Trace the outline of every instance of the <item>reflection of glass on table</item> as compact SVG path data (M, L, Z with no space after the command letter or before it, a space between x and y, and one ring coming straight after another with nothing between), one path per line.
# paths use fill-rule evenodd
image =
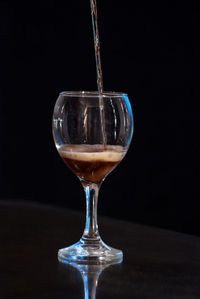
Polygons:
M61 276L62 274L62 278L65 277L67 278L69 275L74 277L73 273L71 273L74 269L78 270L78 271L81 275L83 283L84 289L84 298L87 299L92 298L90 299L95 299L96 297L96 293L98 286L98 281L101 274L104 270L111 266L110 264L102 265L90 265L72 264L68 265L59 263L59 271ZM76 282L79 286L78 280L76 276Z

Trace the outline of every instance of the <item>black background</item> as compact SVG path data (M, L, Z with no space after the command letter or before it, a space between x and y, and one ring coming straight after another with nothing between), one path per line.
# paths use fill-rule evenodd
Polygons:
M200 234L199 147L199 72L200 68L199 57L200 53L199 32L200 12L192 1L183 2L179 1L102 1L98 2L104 85L104 90L123 91L128 93L133 109L135 121L135 129L133 141L127 156L114 172L108 176L101 189L99 203L99 214L167 228L194 234ZM66 167L58 155L54 146L51 130L51 120L54 105L60 91L67 90L96 90L96 77L89 1L75 0L62 2L49 0L20 2L0 1L0 135L1 139L0 160L0 198L41 202L70 208L83 210L85 205L83 190L78 180Z

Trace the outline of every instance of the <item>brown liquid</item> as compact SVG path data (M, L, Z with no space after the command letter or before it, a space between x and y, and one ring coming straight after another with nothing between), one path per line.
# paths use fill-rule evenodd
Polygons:
M60 155L64 161L67 166L71 169L73 173L82 179L89 182L99 182L119 164L122 159L124 155L124 151L123 147L119 146L109 146L104 147L103 145L63 145L58 150Z
M98 22L97 5L96 0L90 0L91 11L92 21L93 34L94 42L95 55L96 63L97 81L97 85L100 97L99 96L100 112L101 124L103 143L105 148L107 142L105 124L105 115L103 97L102 95L103 91L103 77L101 61L100 48L100 40L98 26Z
M91 12L92 19L92 23L94 42L95 56L96 62L97 80L97 85L99 93L102 94L103 90L103 78L101 62L100 47L100 42L98 26L98 22L97 5L96 0L90 0Z

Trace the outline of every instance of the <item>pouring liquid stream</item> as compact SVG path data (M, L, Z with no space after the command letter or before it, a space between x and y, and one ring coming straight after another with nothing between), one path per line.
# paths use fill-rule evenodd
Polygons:
M96 0L90 0L91 12L92 20L92 24L94 40L95 58L96 62L97 82L98 91L100 96L99 95L100 107L100 114L102 133L103 141L104 149L107 143L107 142L105 126L105 115L103 99L103 78L101 62L100 47L100 42L98 26L98 22L97 5Z

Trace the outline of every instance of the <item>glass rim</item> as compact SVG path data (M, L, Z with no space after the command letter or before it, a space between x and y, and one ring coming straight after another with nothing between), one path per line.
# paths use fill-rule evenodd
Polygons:
M100 93L97 91L62 91L64 92L60 92L59 95L63 95L73 97L101 97L99 96L108 97L119 97L128 96L128 94L123 92L104 91L101 93Z

